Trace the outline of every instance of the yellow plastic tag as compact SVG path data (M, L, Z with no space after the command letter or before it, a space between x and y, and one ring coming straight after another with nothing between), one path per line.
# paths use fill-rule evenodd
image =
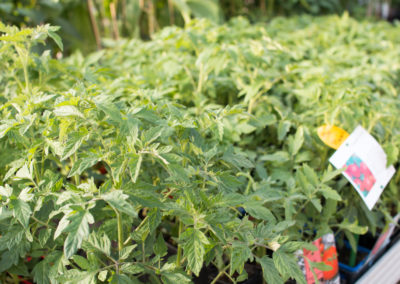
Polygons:
M336 126L330 125L324 125L319 127L317 131L319 137L325 144L334 149L338 149L342 143L346 140L349 135L346 131Z

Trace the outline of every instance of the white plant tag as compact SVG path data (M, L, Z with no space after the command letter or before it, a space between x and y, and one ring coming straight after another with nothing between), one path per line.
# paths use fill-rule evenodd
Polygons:
M386 167L387 158L385 152L377 141L361 126L357 126L356 128L333 155L329 160L334 167L339 168L346 168L343 174L351 183L368 207L370 211L378 200L385 187L395 173L395 168L392 166Z

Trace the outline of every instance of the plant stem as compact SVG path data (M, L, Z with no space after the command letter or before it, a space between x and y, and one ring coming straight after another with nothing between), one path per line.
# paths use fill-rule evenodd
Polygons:
M203 101L202 91L203 87L203 81L206 77L204 73L204 68L203 64L200 64L199 76L198 81L196 93L195 104L197 109L197 113L200 114L201 112L201 105Z
M47 223L45 223L33 216L31 216L31 220L32 219L36 222L43 226L44 226L48 228L52 228L52 226L51 226Z
M241 172L236 175L238 176L244 176L248 178L248 180L249 180L244 193L246 195L248 195L250 191L252 184L254 184L254 180L250 174L251 173L245 173Z
M89 15L93 31L97 47L98 50L102 49L101 48L100 34L99 31L94 14L93 13L94 9L93 0L87 0L87 3Z
M126 0L122 0L121 4L122 6L121 12L122 16L122 27L123 25L122 34L123 32L128 30L127 26L126 7Z
M175 23L174 7L173 4L172 0L168 0L168 7L169 13L170 25L174 25Z
M142 244L142 262L145 263L146 262L145 251L145 243L143 239Z
M222 275L224 275L226 270L230 267L230 264L229 264L224 268L223 268L213 280L211 283L211 284L215 284Z
M117 19L116 9L116 5L115 2L111 2L109 5L112 22L113 33L114 35L114 39L119 40L119 33Z
M42 156L41 165L40 176L42 177L44 174L45 167L44 166L45 160L45 156L43 150L42 152Z
M356 263L357 250L357 246L356 249L356 250L351 249L349 260L349 266L354 267ZM356 245L358 245L359 236L358 234L354 234L355 242L356 240Z
M179 269L181 260L182 254L182 248L180 244L178 244L177 257L176 261L176 265ZM178 240L182 232L183 228L183 224L179 219L178 236Z
M265 1L267 0L260 0L260 9L263 17L264 16L266 15L266 5Z
M75 174L74 177L74 181L76 186L78 186L80 183L80 178L78 174ZM72 164L71 168L72 168L74 163L76 163L78 159L77 157L77 153L75 152L72 160Z
M18 277L16 275L9 273L12 278L14 283L16 284L20 283Z
M117 222L118 240L118 248L119 252L121 252L123 248L123 233L122 222L122 218L121 213L117 210L115 208L115 210L117 217Z
M155 10L153 0L149 0L147 1L148 5L147 10L148 16L149 34L150 38L154 33L155 31L156 23Z
M253 107L257 100L262 96L263 92L262 90L258 92L249 102L248 108L248 112L250 115L253 109Z
M224 273L232 282L232 283L236 283L236 282L229 274L229 272L228 274L225 270Z
M37 165L36 161L35 159L33 166L35 174L35 176L36 184L38 185L41 178L40 177L39 171Z
M274 0L269 0L268 3L268 12L269 16L272 16L274 11Z
M16 45L14 45L17 52L20 58L23 68L25 84L25 88L27 93L29 94L30 93L30 89L28 71L28 56L30 47L28 46L26 49L26 54L24 55L21 49Z
M160 284L161 284L161 282L157 276L153 274L150 274L150 276L154 281L155 283Z
M200 94L202 90L204 71L204 67L203 64L200 64L199 76L197 88L197 93Z

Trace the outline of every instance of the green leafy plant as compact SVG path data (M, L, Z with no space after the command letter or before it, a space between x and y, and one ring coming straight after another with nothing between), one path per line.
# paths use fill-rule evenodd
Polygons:
M282 283L291 277L300 283L306 282L296 262L295 252L303 248L313 249L309 242L332 230L338 235L345 234L351 241L352 235L379 230L399 208L397 186L400 178L397 173L377 205L378 210L368 211L346 180L329 166L328 159L331 152L316 136L316 127L326 122L338 125L350 131L358 124L363 125L384 145L391 164L398 161L399 135L396 131L400 66L392 59L398 57L398 28L387 23L363 23L344 16L340 17L277 19L267 26L250 24L240 17L222 26L206 20L189 21L185 29L169 27L154 35L152 41L129 40L107 41L107 49L85 56L78 52L62 60L52 59L50 52L36 53L37 46L49 36L62 48L54 26L23 29L0 25L0 68L8 71L0 74L0 192L2 205L0 215L0 268L4 282L21 277L40 283L181 283L190 282L204 270L209 274L208 282L215 283L224 278L234 282L246 280L250 264L261 270L267 283Z
M33 279L37 283L89 283L98 281L125 282L138 281L189 282L190 278L183 271L198 276L204 263L215 265L220 271L215 280L225 273L231 277L245 277L244 262L255 259L274 273L274 279L293 277L302 279L291 252L303 244L290 241L290 246L277 249L282 244L288 243L289 238L280 234L294 223L277 219L256 195L243 194L241 189L246 186L246 178L241 176L241 170L253 168L253 164L246 155L223 138L223 127L220 120L238 116L249 116L239 107L211 108L195 116L184 107L164 96L166 90L135 89L92 65L99 59L102 53L90 56L77 65L74 58L63 64L50 58L48 52L38 56L30 52L30 47L50 36L60 43L52 27L45 26L29 30L1 26L2 36L3 64L13 72L1 79L9 82L2 88L2 118L0 147L5 158L1 164L1 255L0 266L4 278L21 276ZM259 220L256 227L247 217L239 219L238 206L243 206ZM277 250L273 258L256 256L259 248ZM293 264L286 268L287 261Z
M5 23L22 27L28 26L32 27L45 23L56 25L61 27L60 35L63 39L65 45L66 55L78 49L86 54L96 49L101 49L105 38L134 37L148 39L157 31L166 26L172 25L183 26L193 18L206 18L214 22L219 23L237 16L246 16L252 21L269 20L274 17L299 15L304 13L318 15L335 13L340 14L346 11L360 18L380 13L380 4L386 1L377 1L373 0L361 2L356 0L293 0L287 1L265 0L254 0L248 1L234 0L100 0L4 0L0 4L0 17ZM397 5L396 1L390 1L393 8ZM52 49L58 49L54 45Z

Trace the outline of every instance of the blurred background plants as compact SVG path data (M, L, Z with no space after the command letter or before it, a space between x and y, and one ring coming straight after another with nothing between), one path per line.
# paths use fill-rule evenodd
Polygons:
M21 26L34 26L45 23L61 26L60 36L64 39L65 51L69 53L74 50L79 49L85 54L96 49L100 49L104 38L136 37L149 40L153 34L164 26L173 25L182 26L193 17L210 19L218 24L239 15L249 18L252 22L261 20L265 21L277 16L290 16L304 13L313 15L330 14L341 14L346 11L356 18L369 17L391 19L395 18L399 11L399 0L293 0L286 1L277 0L3 0L0 4L0 17L4 23Z

